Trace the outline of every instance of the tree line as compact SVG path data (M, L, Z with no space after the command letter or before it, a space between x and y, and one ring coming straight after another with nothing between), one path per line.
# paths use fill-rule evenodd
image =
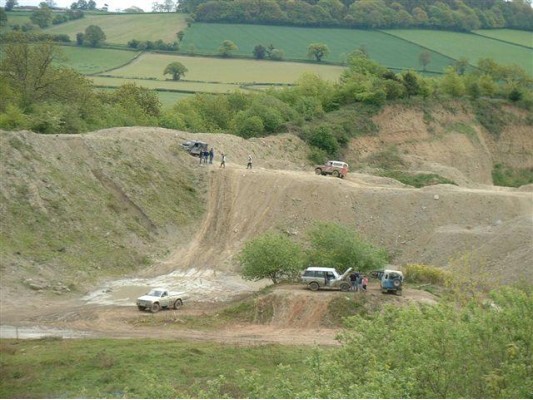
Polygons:
M423 99L424 103L458 98L471 103L479 116L479 122L496 136L505 124L504 113L497 110L497 103L511 102L530 111L533 106L533 79L518 66L502 66L489 59L480 59L475 68L471 68L467 59L460 59L448 67L442 77L427 77L413 71L394 72L374 61L362 50L356 50L348 57L347 65L338 82L327 81L314 74L303 74L294 86L251 92L236 91L228 94L197 94L181 100L167 110L162 108L157 92L132 84L123 85L113 91L96 90L87 79L77 72L62 65L60 47L50 42L36 43L29 41L27 35L11 31L9 43L5 44L0 65L0 129L27 129L43 133L77 133L118 126L156 126L193 132L221 132L233 134L246 138L267 136L290 130L299 136L312 147L310 158L315 162L323 162L325 158L342 156L345 147L352 137L374 132L370 117L389 102ZM187 65L169 67L163 72L177 79L187 71ZM101 33L97 28L84 33L84 41L99 40ZM354 109L350 114L342 111L348 108Z
M508 28L527 30L533 30L533 11L529 0L514 0L510 1L500 0L409 0L295 0L290 2L282 0L181 0L178 7L179 11L192 14L194 19L199 22L213 22L307 26L314 27L342 27L364 29L409 28L437 29L461 31L470 31L478 29Z

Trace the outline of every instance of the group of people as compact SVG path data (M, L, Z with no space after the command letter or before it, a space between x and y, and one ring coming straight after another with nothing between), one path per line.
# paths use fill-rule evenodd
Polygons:
M209 164L212 164L212 162L214 155L214 151L212 147L209 151L204 151L200 153L200 164L204 163L207 164L209 159ZM219 168L225 168L226 164L226 155L223 153L221 153L221 162ZM245 168L249 169L252 169L252 159L251 155L248 155L247 167Z
M211 164L213 163L214 155L214 149L212 148L208 151L206 147L205 149L200 152L199 155L200 160L200 164L204 163L205 164Z
M351 275L350 273L351 290L356 292L361 291L367 291L368 281L368 277L358 272L353 272Z

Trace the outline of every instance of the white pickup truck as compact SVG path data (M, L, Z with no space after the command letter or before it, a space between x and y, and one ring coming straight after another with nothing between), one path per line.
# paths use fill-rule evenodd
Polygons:
M147 294L142 296L137 299L136 304L139 310L143 311L148 310L154 313L158 312L163 308L171 309L169 308L179 309L183 304L183 293L170 293L167 289L161 288L155 288L150 290Z

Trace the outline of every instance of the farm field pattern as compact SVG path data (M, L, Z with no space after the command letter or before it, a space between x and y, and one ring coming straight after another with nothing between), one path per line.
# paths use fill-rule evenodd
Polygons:
M527 47L533 49L533 32L503 29L496 29L492 30L480 30L474 31L474 33L480 35L508 42Z
M231 40L240 48L233 54L251 57L254 47L259 44L266 46L272 45L282 50L286 59L301 60L309 60L307 53L308 46L312 43L325 43L330 51L330 55L322 60L338 63L344 62L349 53L364 46L372 58L388 68L399 69L421 69L418 59L423 47L378 31L372 31L340 29L301 28L295 27L196 23L187 30L181 46L182 52L187 52L192 45L199 54L216 54L223 40ZM428 67L429 71L441 72L447 65L452 64L455 60L432 52L432 62Z
M496 63L507 65L516 64L523 68L531 74L533 74L533 49L529 49L478 35L455 32L436 31L404 30L388 30L387 32L395 36L412 42L431 49L452 58L457 59L465 56L471 64L476 64L479 59L484 58L492 58Z

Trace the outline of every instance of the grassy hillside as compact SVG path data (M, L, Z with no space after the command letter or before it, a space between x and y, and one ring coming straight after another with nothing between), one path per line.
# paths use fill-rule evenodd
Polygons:
M305 72L313 72L325 79L336 81L345 67L316 64L306 64L290 62L281 62L235 59L229 59L181 56L157 54L144 54L134 62L112 71L110 74L116 77L153 79L164 80L171 77L163 75L165 67L172 62L181 62L188 70L183 79L191 81L198 81L224 83L293 83ZM175 84L176 82L168 81L164 84Z
M350 52L362 47L366 48L370 57L387 67L399 69L420 69L418 58L423 48L418 45L406 41L399 38L395 38L378 31L368 31L341 29L300 28L294 27L195 23L187 30L181 47L182 51L187 51L192 45L198 54L216 54L223 40L231 40L240 48L235 54L246 56L252 56L252 51L257 44L270 45L283 50L286 58L296 60L309 60L307 53L308 46L312 43L326 43L331 54L323 60L338 63L345 61L346 57ZM446 66L454 61L447 57L433 52L432 63L427 70L440 72Z
M533 32L515 30L503 29L496 29L492 30L477 30L473 32L473 33L495 39L527 47L533 49Z
M83 74L92 74L101 72L120 67L134 59L139 53L135 51L97 48L77 47L69 46L63 46L61 49L66 59L64 64L78 71Z
M1 179L5 189L1 191L1 212L2 268L24 269L28 277L36 274L46 280L49 274L61 278L65 285L77 288L103 274L124 274L150 262L150 258L165 250L170 243L184 240L187 229L202 213L203 179L191 169L190 158L179 149L180 139L164 130L143 129L141 134L132 139L116 130L112 135L101 133L88 136L69 136L68 140L20 132L10 133L0 131L0 158L5 161Z
M101 27L106 36L106 41L111 44L127 44L130 40L135 39L145 41L149 40L154 41L160 39L166 42L173 42L177 40L176 33L186 28L185 15L176 13L144 13L142 14L87 14L84 18L66 23L50 27L45 30L46 33L55 34L68 34L72 41L75 41L77 32L84 32L89 25L97 25Z
M480 58L490 58L500 64L506 65L517 64L533 75L533 65L531 61L533 56L533 50L518 46L513 45L489 38L477 35L454 32L423 30L387 30L386 32L397 37L428 48L432 50L454 59L465 57L474 65ZM434 59L428 67L433 68Z

